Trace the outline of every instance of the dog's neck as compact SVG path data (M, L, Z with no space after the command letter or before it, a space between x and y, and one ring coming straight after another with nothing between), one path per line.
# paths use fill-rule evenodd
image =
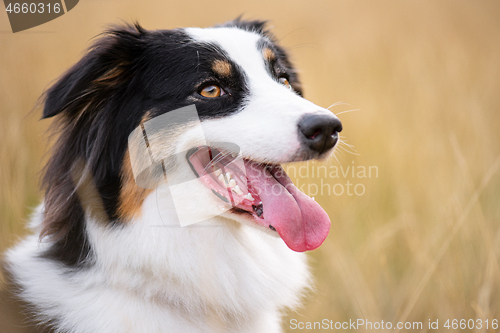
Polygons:
M303 255L291 251L280 238L268 235L259 230L222 217L218 217L185 227L179 227L176 217L175 207L169 195L163 190L155 190L145 200L141 214L134 220L130 221L125 227L114 229L89 220L87 229L90 241L96 257L96 263L107 282L113 284L118 288L134 289L142 295L149 295L173 304L197 304L200 308L208 306L224 312L234 309L248 310L267 306L266 301L271 298L275 302L297 287L285 281L305 281L308 277L302 259ZM296 303L287 298L281 305ZM291 274L296 279L288 279ZM265 277L261 272L268 272ZM306 276L298 278L297 274Z
M32 236L9 252L8 258L11 268L19 283L25 291L22 296L27 301L37 305L41 309L41 316L47 319L60 318L70 320L64 327L89 327L88 318L102 318L102 322L90 323L102 328L113 317L115 327L122 327L123 318L128 318L133 331L156 331L163 321L180 321L181 328L191 324L195 327L233 327L227 331L245 331L240 328L251 323L265 327L279 325L280 311L285 307L293 307L299 303L302 293L310 281L304 254L293 252L279 238L268 235L259 230L221 217L189 227L179 227L168 223L174 219L172 202L156 189L145 200L141 214L124 225L116 226L105 225L88 217L86 221L86 230L93 254L93 262L84 268L74 269L67 268L52 260L40 258L40 253L46 250L51 243L38 243L36 236ZM31 225L36 228L42 218L42 210L38 209ZM261 331L255 325L252 331Z

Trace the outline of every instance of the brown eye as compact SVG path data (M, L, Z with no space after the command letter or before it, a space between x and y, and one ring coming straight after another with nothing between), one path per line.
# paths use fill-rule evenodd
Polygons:
M288 88L291 89L291 86L287 78L283 77L280 77L279 79L279 83L283 84L284 85Z
M206 86L198 93L203 96L209 98L213 98L221 96L225 94L225 93L220 87L216 85L211 84Z

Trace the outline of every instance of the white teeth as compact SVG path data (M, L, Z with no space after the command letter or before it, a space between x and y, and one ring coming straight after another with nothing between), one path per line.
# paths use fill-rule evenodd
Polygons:
M254 199L250 193L249 193L244 197L250 201L254 201Z
M221 169L218 169L214 171L214 174L217 176L221 175L222 173Z
M225 206L221 204L219 204L218 207L221 211L223 211L227 210L226 206Z
M227 172L225 175L226 179L231 179L232 178L230 172Z
M221 173L218 177L219 181L222 181L220 182L225 183L225 181L224 174Z
M243 192L237 184L233 189L234 192L240 195L243 195Z
M229 187L232 188L236 186L236 183L234 179L230 179L229 182Z

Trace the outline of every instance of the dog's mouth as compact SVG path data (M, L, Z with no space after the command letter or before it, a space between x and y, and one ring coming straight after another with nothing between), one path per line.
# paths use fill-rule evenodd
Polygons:
M234 155L228 151L206 146L190 149L186 157L193 171L202 181L221 201L222 209L228 208L234 213L245 213L251 215L255 223L261 226L277 232L290 249L299 252L315 249L321 245L327 236L330 229L330 219L324 210L311 198L299 190L293 183L280 165L260 163Z

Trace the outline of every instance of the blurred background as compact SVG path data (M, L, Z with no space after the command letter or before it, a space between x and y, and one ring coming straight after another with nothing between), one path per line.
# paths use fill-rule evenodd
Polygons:
M41 110L34 108L38 98L53 81L80 58L92 39L110 23L137 20L148 30L192 26L206 27L233 19L241 14L247 19L266 19L280 43L287 48L300 72L306 98L339 114L344 126L343 140L352 146L343 145L330 162L288 166L291 175L306 193L314 195L332 218L332 229L325 243L310 254L317 289L307 297L302 308L286 314L284 328L291 332L289 320L306 321L365 319L376 321L421 321L426 332L428 320L440 320L440 326L448 319L500 319L500 1L398 1L342 0L320 1L151 1L85 0L60 18L24 32L12 34L5 12L0 13L0 215L0 252L12 245L26 232L24 227L31 210L42 200L38 182L49 146L45 133L51 120L39 121ZM313 174L322 166L328 167L329 176Z

